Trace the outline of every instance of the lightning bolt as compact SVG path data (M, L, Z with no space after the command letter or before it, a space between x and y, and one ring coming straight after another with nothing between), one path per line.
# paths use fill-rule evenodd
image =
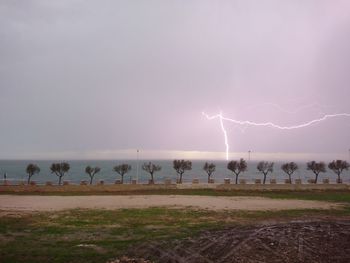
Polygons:
M224 140L226 148L226 160L230 159L229 158L229 146L227 132L224 126L222 115L221 111L220 113L220 117L221 116L219 119L221 128L224 136Z
M202 112L202 116L203 115L209 120L219 119L221 128L224 135L226 150L226 160L228 160L229 156L229 148L227 132L224 126L224 121L226 121L239 125L248 126L263 127L267 127L274 128L282 130L291 130L303 128L325 121L328 119L336 118L341 117L350 117L350 113L327 114L320 118L296 125L288 126L284 126L280 125L270 122L255 122L247 120L242 121L225 117L223 115L221 112L218 114L210 116L204 112Z

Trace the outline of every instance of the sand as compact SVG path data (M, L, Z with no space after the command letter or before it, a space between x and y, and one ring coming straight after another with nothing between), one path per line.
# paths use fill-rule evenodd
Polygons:
M0 210L5 211L21 211L25 212L36 211L57 211L71 209L106 209L111 210L115 209L132 208L167 207L175 208L186 207L190 207L198 209L221 210L247 210L251 211L266 210L310 209L330 209L340 206L334 203L315 201L293 200L272 199L259 197L224 197L202 196L168 195L152 195L104 196L31 196L9 195L0 195Z

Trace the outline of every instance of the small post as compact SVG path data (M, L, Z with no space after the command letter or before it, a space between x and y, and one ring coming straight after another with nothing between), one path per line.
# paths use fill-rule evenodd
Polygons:
M138 183L139 180L139 149L137 149L137 169L136 174L137 172L136 179Z

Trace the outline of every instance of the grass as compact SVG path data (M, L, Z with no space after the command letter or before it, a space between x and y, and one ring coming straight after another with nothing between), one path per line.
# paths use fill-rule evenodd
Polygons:
M0 218L0 234L2 242L0 244L0 262L105 262L109 259L120 255L130 246L151 240L174 238L179 238L192 235L200 230L215 227L216 219L210 212L186 210L179 210L159 208L149 209L130 209L110 211L102 210L74 210L56 213L43 213L23 216L19 218L4 217ZM78 246L84 245L89 247Z
M313 191L297 192L299 191L293 192L281 192L263 193L262 195L266 197L272 198L283 199L291 199L312 200L325 201L336 202L349 203L350 205L350 191L341 191L337 190L339 191Z
M342 209L332 210L309 210L265 211L252 212L244 211L217 211L159 208L110 210L73 210L58 212L17 215L11 215L0 217L0 262L105 262L109 259L117 257L139 244L157 240L178 239L196 235L203 230L216 229L254 223L264 220L289 220L294 218L335 217L350 216L350 206L346 206Z
M231 191L204 189L200 190L188 190L153 190L132 192L104 193L99 192L93 193L70 192L66 193L35 193L43 195L80 195L103 194L148 194L167 195L171 194L184 195L219 196L258 196L271 198L284 199L318 200L323 201L342 202L346 204L342 209L322 210L295 210L273 211L216 211L181 209L154 208L142 209L102 210L72 210L60 212L25 214L11 214L0 217L0 262L71 262L75 263L104 262L112 258L118 257L139 244L152 241L184 238L196 235L202 230L217 229L245 224L250 224L267 220L279 221L280 220L345 217L350 218L350 191L315 191Z

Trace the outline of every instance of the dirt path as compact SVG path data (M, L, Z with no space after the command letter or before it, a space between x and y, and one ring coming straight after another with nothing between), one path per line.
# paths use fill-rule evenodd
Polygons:
M261 226L250 226L233 228L217 231L205 231L198 237L181 240L169 241L141 245L138 249L133 249L130 253L150 259L154 259L158 262L177 263L190 263L203 262L212 263L216 262L221 263L240 263L244 262L257 263L266 262L275 263L279 262L294 263L308 262L309 263L343 263L350 262L350 221L333 221L327 222L301 222L301 221Z
M11 211L53 211L80 208L85 209L111 209L134 208L163 207L192 207L201 209L218 210L275 210L298 209L328 209L337 207L337 204L327 202L296 200L283 200L258 197L223 197L201 196L169 195L170 196L160 195L101 196L30 196L8 195L0 195L0 210Z

